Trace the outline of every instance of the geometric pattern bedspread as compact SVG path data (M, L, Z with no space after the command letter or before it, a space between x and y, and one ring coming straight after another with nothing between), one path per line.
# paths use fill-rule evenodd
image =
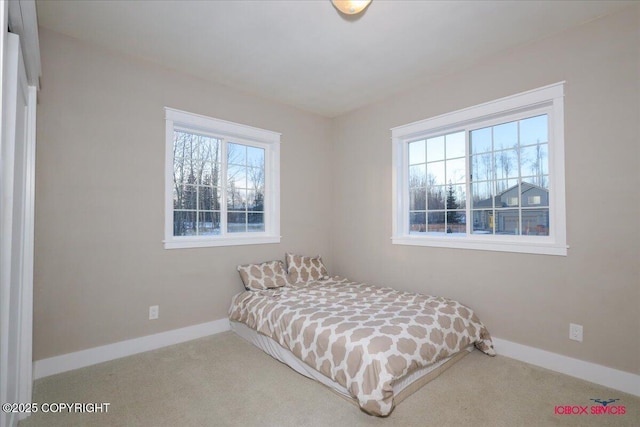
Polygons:
M229 312L230 320L241 322L260 333L273 339L305 363L346 388L364 411L377 416L388 416L394 408L393 382L411 372L432 364L461 351L471 344L488 355L495 355L490 334L471 309L454 300L379 287L335 277L329 279L259 291L246 291L234 296Z

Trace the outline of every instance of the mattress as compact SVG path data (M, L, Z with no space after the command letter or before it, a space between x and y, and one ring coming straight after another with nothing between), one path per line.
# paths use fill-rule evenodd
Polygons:
M290 351L284 348L272 339L259 333L240 322L230 321L231 328L236 334L277 360L287 365L300 374L304 376L319 382L350 402L357 406L358 402L354 399L346 388L301 361ZM436 378L447 369L475 349L471 345L461 352L428 366L406 375L393 383L394 401L398 404L430 381Z

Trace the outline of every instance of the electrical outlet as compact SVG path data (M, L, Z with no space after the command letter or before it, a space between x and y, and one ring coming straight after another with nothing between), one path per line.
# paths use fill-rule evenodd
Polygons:
M158 319L159 315L159 305L149 306L149 320L153 320Z
M575 341L582 342L583 340L583 327L582 325L574 324L570 323L570 332L569 337L570 339Z

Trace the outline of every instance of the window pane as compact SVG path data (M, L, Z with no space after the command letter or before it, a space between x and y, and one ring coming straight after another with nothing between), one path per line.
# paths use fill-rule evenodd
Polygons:
M429 162L441 160L445 159L445 152L444 148L445 139L443 135L439 137L427 139L427 161Z
M247 231L252 232L261 232L265 231L264 217L264 213L248 213L248 227Z
M465 131L446 135L446 158L449 159L460 157L464 157L466 153L465 146Z
M230 188L227 192L227 210L246 210L247 206L247 190L241 189L234 189L232 192Z
M548 142L548 120L547 115L542 115L522 120L520 122L520 145L527 145Z
M546 176L530 176L522 179L523 184L533 185L541 188L548 192L549 181L549 177L545 175Z
M522 176L543 175L548 173L548 144L542 144L523 148L520 150L521 158Z
M214 186L219 186L221 181L221 171L220 164L207 162L203 167L202 176L200 180L201 184L205 185Z
M247 189L246 170L246 166L234 166L230 165L227 172L228 180L227 178L229 188Z
M265 150L261 148L247 146L247 165L253 167L264 168L265 162Z
M264 211L264 191L253 192L255 191L247 191L247 209L251 211Z
M198 209L207 211L220 209L220 192L217 187L203 186L198 186Z
M494 150L498 150L517 147L518 143L518 122L511 122L498 125L493 127L493 136Z
M178 183L185 182L192 183L199 182L202 178L204 168L212 163L216 163L220 161L220 150L221 140L206 136L180 131L174 131L174 181Z
M196 234L196 211L174 211L173 216L173 220L174 236L190 236Z
M426 161L425 142L424 140L420 141L413 142L409 144L409 164L414 164L423 163Z
M428 214L428 233L445 233L445 212L432 212Z
M220 235L220 212L199 212L198 217L198 235Z
M447 234L466 234L466 211L449 211L446 213L447 219Z
M523 207L530 207L549 206L549 194L548 189L531 184L526 182L521 182L521 198Z
M410 189L410 205L409 209L413 211L414 210L426 210L426 188L420 188L416 189Z
M197 157L198 146L197 137L193 134L181 131L174 131L174 158L193 159Z
M221 160L221 140L214 138L203 136L199 136L199 160L215 163L219 163Z
M491 126L486 128L478 129L470 132L470 137L471 153L473 154L484 153L492 151L492 139Z
M515 178L510 180L497 180L496 183L496 191L498 196L501 196L504 192L513 190L517 192L517 188L518 182ZM499 201L498 204L499 206Z
M227 160L228 164L239 165L246 165L247 161L247 146L239 144L231 143L227 143Z
M485 154L470 156L472 181L476 181L489 180L493 179L492 168L492 156L490 152Z
M174 157L174 166L173 175L174 183L181 184L186 183L187 175L188 177L188 172L184 163L184 159L180 158Z
M227 212L227 231L230 233L236 233L241 232L243 233L247 231L247 214L244 212Z
M446 184L452 183L454 184L466 182L466 174L465 159L463 158L453 160L447 160L446 165Z
M436 185L443 185L446 183L445 176L445 161L439 161L437 162L427 164L427 184L431 186Z
M257 191L264 188L264 169L260 168L249 167L246 171L247 175L247 188L254 191Z
M446 190L444 186L437 186L435 187L429 187L427 190L427 208L430 210L437 210L445 208Z
M506 180L497 182L497 187L499 191L496 200L496 207L511 207L519 205L519 188L516 180Z
M496 179L517 178L519 174L519 168L517 150L505 150L503 151L496 152L494 157L496 172Z
M522 209L522 220L523 228L522 233L526 235L534 235L549 236L549 208L544 208L542 209Z
M492 187L492 182L487 181L485 182L473 183L471 187L472 194L471 198L472 202L472 209L483 208L493 208Z
M446 190L446 209L466 209L466 185L449 185Z
M519 209L509 209L507 210L500 210L496 211L496 234L508 234L515 235L520 234L519 229Z
M414 233L417 232L426 232L426 216L425 212L410 212L410 227L409 231Z
M423 187L426 185L425 168L425 164L420 165L410 166L409 171L409 184L410 188L413 187Z
M190 209L195 210L197 207L197 189L195 185L181 185L174 187L174 209Z
M473 210L473 216L472 233L477 234L493 234L494 218L493 209L485 209L481 210Z

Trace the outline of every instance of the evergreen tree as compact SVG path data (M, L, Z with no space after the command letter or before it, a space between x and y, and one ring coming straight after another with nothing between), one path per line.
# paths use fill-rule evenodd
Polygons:
M458 205L454 189L452 184L450 181L447 191L446 205L447 211L447 224L455 224L459 223L459 217L458 212L452 210L458 209ZM447 228L447 232L451 232L451 228Z

